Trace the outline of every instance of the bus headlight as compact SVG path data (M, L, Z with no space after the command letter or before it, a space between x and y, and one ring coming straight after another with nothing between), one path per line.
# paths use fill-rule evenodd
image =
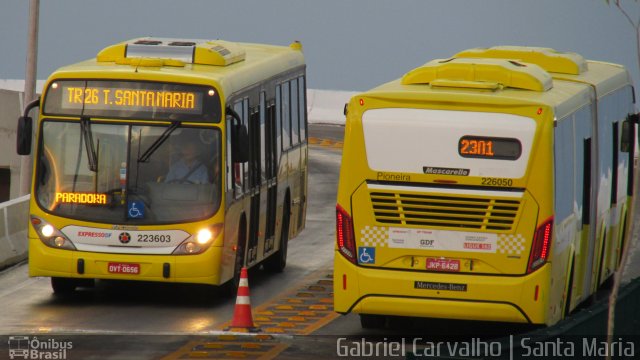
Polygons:
M72 242L61 232L52 225L48 223L40 218L32 215L31 218L31 223L36 231L37 234L41 241L47 246L52 248L72 250L76 250L76 249Z
M211 240L213 236L212 232L208 229L203 229L198 232L198 233L196 237L197 242L200 244L206 244Z
M55 230L52 225L47 224L42 227L40 233L45 237L51 237L53 234Z
M173 255L193 255L202 253L211 246L222 232L223 224L219 223L200 230L196 234L189 237L174 250Z
M63 237L58 236L53 239L53 242L56 247L62 247L65 245L66 241Z
M187 254L192 254L199 253L202 249L199 245L193 242L188 242L186 243L185 244L184 249Z

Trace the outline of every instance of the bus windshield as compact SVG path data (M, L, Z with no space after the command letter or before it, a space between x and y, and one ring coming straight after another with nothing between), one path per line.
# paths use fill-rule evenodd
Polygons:
M35 191L38 204L45 210L56 215L92 222L143 225L183 222L201 220L214 215L220 204L221 179L220 175L221 131L216 128L201 128L174 126L117 124L91 121L90 129L82 131L80 122L45 120L42 124L41 150L37 158ZM87 138L92 138L95 151L95 172L90 169L86 142ZM87 130L92 134L86 137Z

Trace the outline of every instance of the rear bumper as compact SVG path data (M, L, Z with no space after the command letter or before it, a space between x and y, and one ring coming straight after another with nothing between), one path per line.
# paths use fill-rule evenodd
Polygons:
M341 313L355 313L490 321L497 321L541 324L545 323L548 299L549 263L531 274L520 276L497 276L407 271L371 268L353 265L336 251L334 265L334 311ZM420 287L416 282L429 285ZM539 293L536 299L536 286Z
M195 255L148 255L99 253L75 251L56 249L45 246L39 239L29 238L29 275L34 276L126 280L173 282L220 285L222 247L211 247L201 254ZM115 274L109 272L108 267L109 262L139 264L140 268L139 274ZM81 266L83 271L79 271Z

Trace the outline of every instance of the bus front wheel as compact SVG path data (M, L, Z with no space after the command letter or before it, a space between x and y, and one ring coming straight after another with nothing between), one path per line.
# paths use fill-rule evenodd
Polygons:
M54 293L58 295L69 294L75 291L75 290L78 285L78 283L75 279L69 278L51 277L51 285L53 289Z

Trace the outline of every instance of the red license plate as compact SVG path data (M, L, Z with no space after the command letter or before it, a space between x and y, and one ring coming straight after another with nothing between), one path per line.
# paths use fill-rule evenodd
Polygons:
M446 259L426 258L426 270L438 271L459 272L460 270L460 260L452 259Z
M108 273L125 274L129 274L136 275L140 273L140 264L130 263L121 263L110 262L108 265Z

